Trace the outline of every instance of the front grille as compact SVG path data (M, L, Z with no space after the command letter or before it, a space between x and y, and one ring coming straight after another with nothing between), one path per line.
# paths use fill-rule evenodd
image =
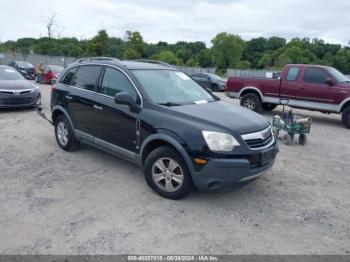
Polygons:
M0 99L0 105L26 105L34 103L34 99L30 97L14 97L10 98L6 98Z
M266 129L258 132L242 135L243 140L245 141L249 148L254 149L260 149L266 147L272 143L273 143L274 139L272 132L270 127Z

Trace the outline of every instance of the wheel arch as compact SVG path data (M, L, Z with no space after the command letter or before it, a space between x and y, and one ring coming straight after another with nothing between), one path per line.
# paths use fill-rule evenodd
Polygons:
M192 162L189 156L184 148L181 144L181 143L171 136L166 134L161 134L157 133L148 137L143 143L140 152L141 164L144 165L144 163L147 157L152 151L161 146L169 146L175 149L185 161L189 170L191 174L193 173L193 169Z
M258 95L262 102L263 100L263 95L261 91L257 88L255 87L250 86L243 88L239 93L238 97L239 99L246 94L250 93L254 93Z
M74 130L74 125L67 111L61 106L55 106L54 108L53 106L52 113L52 119L53 123L55 123L55 119L56 120L58 116L63 115L66 117L73 130Z
M350 107L350 98L347 99L342 102L342 103L339 107L339 112L343 112L346 108Z

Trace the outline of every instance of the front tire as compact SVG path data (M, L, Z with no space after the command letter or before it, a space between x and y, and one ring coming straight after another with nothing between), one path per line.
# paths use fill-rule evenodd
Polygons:
M258 113L260 113L262 110L262 105L261 100L257 94L251 93L250 93L243 95L243 96L240 101L240 105Z
M347 127L349 130L350 128L350 106L349 106L343 111L342 116L342 121L346 128Z
M192 180L185 161L183 159L174 149L168 146L163 146L156 149L150 153L145 162L144 172L146 181L150 188L151 188L162 197L174 200L177 200L183 198L191 192L193 188L192 184Z
M219 90L219 86L216 84L212 84L211 89L213 92L218 92Z
M67 119L64 115L59 115L55 121L55 134L56 140L59 146L64 150L70 152L76 150L79 144L74 135L73 130Z
M267 103L263 103L262 106L263 110L268 111L273 111L277 106L278 105Z

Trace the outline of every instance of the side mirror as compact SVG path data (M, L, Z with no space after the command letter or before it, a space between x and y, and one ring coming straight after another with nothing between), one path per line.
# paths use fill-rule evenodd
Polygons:
M327 85L332 86L334 85L334 82L332 78L327 78L325 82Z
M116 94L114 100L116 104L125 105L129 106L130 110L131 111L137 113L141 111L141 106L136 103L131 95L127 92L121 92Z

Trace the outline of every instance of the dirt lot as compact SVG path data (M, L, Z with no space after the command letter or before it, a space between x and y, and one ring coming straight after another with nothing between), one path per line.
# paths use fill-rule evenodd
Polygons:
M142 170L122 160L87 146L82 146L78 152L67 153L59 149L53 136L53 127L36 115L34 110L0 111L0 254L202 254L350 254L350 131L343 127L337 115L326 116L320 113L302 112L314 118L312 134L309 138L309 144L304 147L295 144L291 146L280 145L280 152L276 165L269 173L248 186L225 193L194 193L182 201L169 201L153 193L144 182ZM49 112L49 86L41 86L45 111ZM272 118L273 113L265 114L268 119Z

